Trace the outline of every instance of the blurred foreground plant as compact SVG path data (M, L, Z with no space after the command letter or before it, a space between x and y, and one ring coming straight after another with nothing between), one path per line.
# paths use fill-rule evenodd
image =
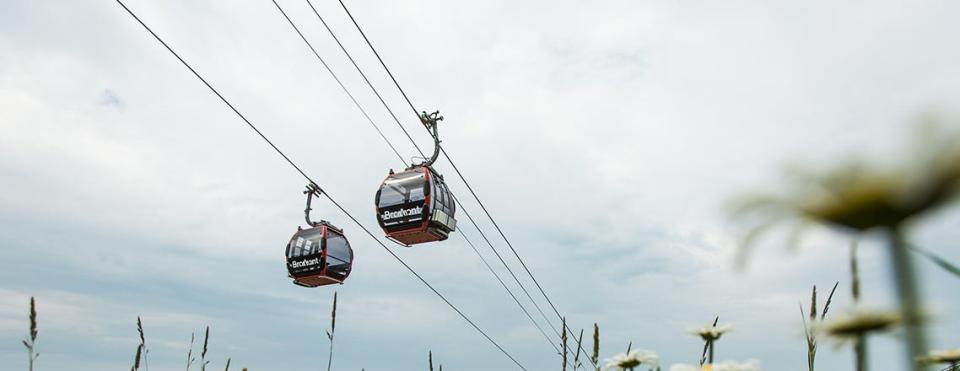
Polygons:
M956 370L960 370L960 348L956 349L938 350L932 351L925 355L916 358L916 361L922 364L935 364L948 365L947 370L953 371Z
M794 194L785 196L754 196L741 201L734 215L741 219L752 215L760 218L747 235L739 254L738 264L742 264L746 252L754 239L772 226L787 221L797 222L800 227L811 221L855 234L882 229L889 242L889 253L907 336L907 354L909 359L927 353L926 337L921 317L921 296L904 231L915 218L943 206L954 199L960 188L960 133L945 133L929 124L921 133L912 151L899 166L888 166L876 163L852 162L818 175L810 176L811 184L802 184ZM919 370L920 366L913 364L912 369Z

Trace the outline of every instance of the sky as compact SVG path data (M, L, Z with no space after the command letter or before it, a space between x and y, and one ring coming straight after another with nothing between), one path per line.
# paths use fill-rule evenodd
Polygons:
M791 168L826 168L854 159L896 164L920 117L937 114L949 128L960 129L960 48L956 45L958 3L941 1L591 1L348 1L348 6L419 110L441 110L443 145L573 330L601 328L601 359L633 347L656 351L665 365L697 362L702 343L688 332L718 317L736 328L716 345L719 360L759 360L767 370L806 370L806 351L799 308L816 284L822 295L839 281L831 313L852 309L847 254L851 236L811 228L796 249L786 248L785 233L776 231L756 245L744 270L734 269L734 256L744 228L729 217L730 203L744 195L788 190ZM334 370L426 370L428 351L449 370L510 370L518 368L329 202L314 202L314 216L343 227L356 252L355 270L345 285L312 289L293 286L284 271L283 247L302 220L304 180L114 2L5 0L0 11L0 363L24 370L28 299L36 296L39 313L38 369L104 370L130 367L137 344L136 317L143 319L151 370L184 369L191 335L210 325L209 367L247 367L251 370L316 370L326 365L331 298L338 293ZM389 169L403 166L269 1L129 0L128 5L321 186L379 238L372 198ZM540 323L544 322L462 212L468 210L557 328L560 323L445 158L436 165L464 205L458 212L459 228L447 241L409 248L387 245L530 371L559 369L560 358L464 241L469 238ZM408 162L416 151L303 1L278 1ZM336 1L314 3L422 149L431 142ZM928 305L935 318L930 334L935 348L960 347L959 280L926 261L917 261ZM896 304L881 234L863 236L860 253L865 306L883 309ZM921 220L909 231L912 242L957 263L960 211L946 208ZM871 339L871 363L877 370L898 369L904 364L898 332ZM852 369L850 347L825 343L817 354L820 369Z

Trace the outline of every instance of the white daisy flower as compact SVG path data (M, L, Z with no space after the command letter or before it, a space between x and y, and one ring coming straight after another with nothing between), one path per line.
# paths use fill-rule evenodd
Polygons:
M658 364L658 355L652 351L644 350L634 350L627 353L618 354L607 360L604 370L616 370L620 371L627 370L632 370L641 365L656 367Z
M722 324L720 325L703 327L692 331L693 334L701 337L705 341L712 341L719 340L722 335L732 330L734 326L727 324Z

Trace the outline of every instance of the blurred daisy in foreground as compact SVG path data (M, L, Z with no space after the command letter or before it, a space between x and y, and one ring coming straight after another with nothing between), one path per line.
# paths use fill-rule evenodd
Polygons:
M889 241L890 260L895 277L897 294L906 329L908 360L926 353L926 335L920 319L921 297L905 235L905 228L919 216L948 204L960 191L960 132L946 133L929 124L920 134L912 148L899 164L891 165L886 162L852 161L822 173L808 177L809 182L798 184L793 193L780 196L755 196L742 200L734 213L735 217L754 222L740 249L738 264L743 264L745 254L755 238L773 226L785 222L794 222L796 232L812 222L857 234L873 230L882 230Z
M861 232L876 228L897 228L914 217L945 205L955 197L960 189L960 132L946 134L929 125L919 136L906 156L899 157L907 159L896 165L849 161L828 171L801 176L808 182L797 184L792 195L759 195L742 198L737 204L734 211L734 216L745 216L754 212L763 216L764 222L758 228L786 221L809 221L837 227L853 232Z
M944 364L954 366L954 368L960 365L960 348L956 349L934 350L923 356L917 357L917 361L923 364Z
M861 309L846 313L841 313L836 316L832 320L826 321L817 326L817 331L821 332L836 340L843 342L857 340L864 336L877 332L885 332L891 330L899 324L902 319L899 313L888 311L864 310Z

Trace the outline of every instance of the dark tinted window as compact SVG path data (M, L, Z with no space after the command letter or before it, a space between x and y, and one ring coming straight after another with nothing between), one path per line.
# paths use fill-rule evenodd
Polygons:
M452 195L447 187L439 178L435 178L436 185L437 191L435 196L437 201L435 205L436 208L443 211L447 214L452 217L454 214L455 206L454 201Z
M399 173L392 175L385 180L381 191L378 206L381 208L418 201L422 201L425 197L424 192L424 175L420 169L412 171Z
M328 231L327 244L327 257L326 262L328 275L341 279L345 278L349 274L350 268L350 263L352 260L352 251L350 248L349 243L344 236L337 234L336 232Z
M352 252L345 237L334 232L328 232L327 245L328 264L334 265L339 264L349 264L352 259Z
M322 237L322 230L319 228L311 228L297 233L288 247L287 256L291 258L295 258L319 253L321 248L320 245Z

